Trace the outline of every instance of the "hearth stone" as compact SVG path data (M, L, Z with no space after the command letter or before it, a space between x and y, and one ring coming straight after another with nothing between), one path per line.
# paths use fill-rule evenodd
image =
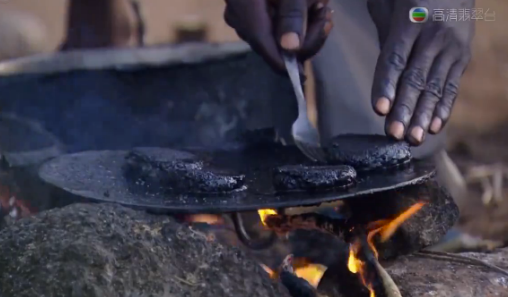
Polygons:
M345 200L346 210L353 215L353 219L360 224L364 224L378 220L389 218L402 212L417 202L424 201L428 203L414 215L401 225L391 239L384 243L376 242L380 259L388 259L414 252L437 243L458 220L459 212L458 208L449 194L435 180L431 180L426 183L362 197ZM347 254L347 245L342 241L332 236L318 231L298 230L291 235L291 241L293 252L297 257L309 257L312 262L328 265L336 262L337 258Z
M119 206L104 204L75 204L61 209L54 209L19 221L0 232L0 296L40 296L71 297L180 296L198 297L233 296L287 297L288 293L280 284L273 282L257 263L249 259L238 249L223 246L212 241L203 234L176 223L167 217L151 215Z
M366 215L358 216L361 222L370 222L391 217L395 214L399 214L417 202L426 202L426 205L401 225L396 232L389 240L384 243L376 242L381 259L387 259L411 253L420 250L437 243L453 226L457 221L459 217L459 210L453 199L445 189L439 185L436 180L431 180L425 183L406 187L394 190L371 195L360 199L352 199L346 202L351 213L361 213Z
M402 296L407 297L476 297L499 296L508 296L508 277L492 270L487 268L444 260L440 260L414 255L400 257L394 261L381 263L400 289ZM319 291L328 297L368 297L369 293L365 289L353 291L357 286L347 284L346 278L351 281L357 281L357 276L347 272L346 264L345 259L328 268L319 286ZM459 255L478 259L505 269L508 267L508 247L491 253L463 253Z

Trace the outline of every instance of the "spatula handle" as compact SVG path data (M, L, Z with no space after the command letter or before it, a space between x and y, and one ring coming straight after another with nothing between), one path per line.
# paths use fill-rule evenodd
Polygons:
M300 77L298 62L294 54L282 53L283 59L294 90L297 99L299 116L303 115L307 116L307 107L305 98L301 82Z

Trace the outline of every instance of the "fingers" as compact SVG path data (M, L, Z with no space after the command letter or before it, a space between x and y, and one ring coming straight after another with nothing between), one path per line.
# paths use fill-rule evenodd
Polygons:
M307 0L280 0L277 22L277 38L282 48L289 51L294 51L299 50L305 38L305 32L307 24Z
M399 79L397 93L392 107L386 121L386 134L399 140L403 139L406 133L421 93L425 89L428 74L437 55L442 48L441 39L428 34L420 37L415 44L411 53L412 57Z
M450 69L456 60L456 56L451 53L442 53L436 58L428 76L425 88L420 95L417 106L410 124L406 138L409 143L416 146L422 144L428 131L429 129L431 120L435 109L443 94L443 89Z
M390 111L395 99L396 92L396 88L403 71L408 63L410 53L420 30L420 24L414 24L403 18L407 22L399 21L401 23L393 23L390 33L378 59L375 71L372 89L372 102L374 110L380 115L387 115Z
M303 44L300 49L298 53L299 60L304 61L312 57L321 49L325 42L333 26L332 16L332 12L331 8L324 6L324 3L319 2L310 9L309 14L309 23L305 39Z
M277 42L273 35L274 29L274 25L270 16L267 12L269 9L267 2L264 0L238 0L236 1L226 1L227 3L224 14L224 18L227 24L234 29L240 38L250 44L250 45L255 52L262 56L265 61L275 70L281 72L285 72L285 66L279 51Z
M226 8L224 15L225 22L234 29L240 38L249 43L253 50L264 58L267 63L278 72L285 73L285 66L280 53L281 49L293 52L298 55L299 60L303 61L315 55L323 45L332 26L330 9L326 7L327 0L226 0Z
M450 116L453 105L458 94L459 84L460 79L465 71L470 59L470 55L465 55L462 59L454 64L451 69L448 75L443 91L443 95L441 99L437 104L435 109L433 118L430 126L429 133L436 134L440 132L448 120Z

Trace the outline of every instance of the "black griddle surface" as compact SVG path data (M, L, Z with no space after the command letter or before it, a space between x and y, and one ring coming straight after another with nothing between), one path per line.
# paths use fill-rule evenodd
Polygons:
M434 168L432 164L423 161L413 162L401 168L373 173L358 175L358 183L350 188L318 193L298 193L276 194L272 185L272 169L276 166L302 164L311 164L295 147L286 147L275 145L265 147L259 147L243 150L204 152L189 150L206 160L220 167L237 171L246 175L247 190L219 196L210 195L166 194L144 188L124 179L122 169L127 151L88 151L60 156L48 161L41 166L39 174L44 181L72 194L99 202L107 202L143 208L150 210L184 213L217 213L255 210L262 208L280 208L317 205L323 203L392 189L423 182L433 176Z

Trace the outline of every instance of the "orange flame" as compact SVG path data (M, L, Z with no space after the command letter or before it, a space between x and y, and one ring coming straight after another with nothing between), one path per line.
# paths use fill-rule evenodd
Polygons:
M263 264L260 264L261 267L269 274L270 278L274 279L278 277L277 273L269 267Z
M275 210L271 209L259 209L258 212L258 214L262 223L262 224L266 226L266 223L265 223L267 216L271 215L275 215L278 213Z
M349 253L348 264L347 264L349 271L355 274L359 273L360 279L363 285L368 289L370 293L370 297L375 297L375 292L372 285L366 278L365 263L357 257L359 251L361 246L359 240L355 243L350 245L350 249Z
M379 256L374 244L374 236L379 233L380 237L380 241L383 242L387 241L395 232L400 226L403 223L422 208L426 204L423 202L418 202L391 220L381 220L370 223L367 227L368 232L367 239L367 243L377 259ZM363 284L370 292L370 297L375 297L375 293L372 284L366 279L365 264L358 256L361 246L361 242L356 240L350 247L348 262L348 269L354 274L358 273Z
M295 267L295 274L299 277L304 279L311 285L315 288L317 288L319 284L319 283L327 269L327 267L323 265L317 264L307 264L306 266L300 267Z
M316 288L318 287L319 283L327 269L327 267L323 265L319 264L314 264L310 263L307 259L303 258L294 258L292 264L295 275L306 280L309 284ZM267 272L272 279L278 279L280 271L276 271L263 264L260 264L263 269Z

